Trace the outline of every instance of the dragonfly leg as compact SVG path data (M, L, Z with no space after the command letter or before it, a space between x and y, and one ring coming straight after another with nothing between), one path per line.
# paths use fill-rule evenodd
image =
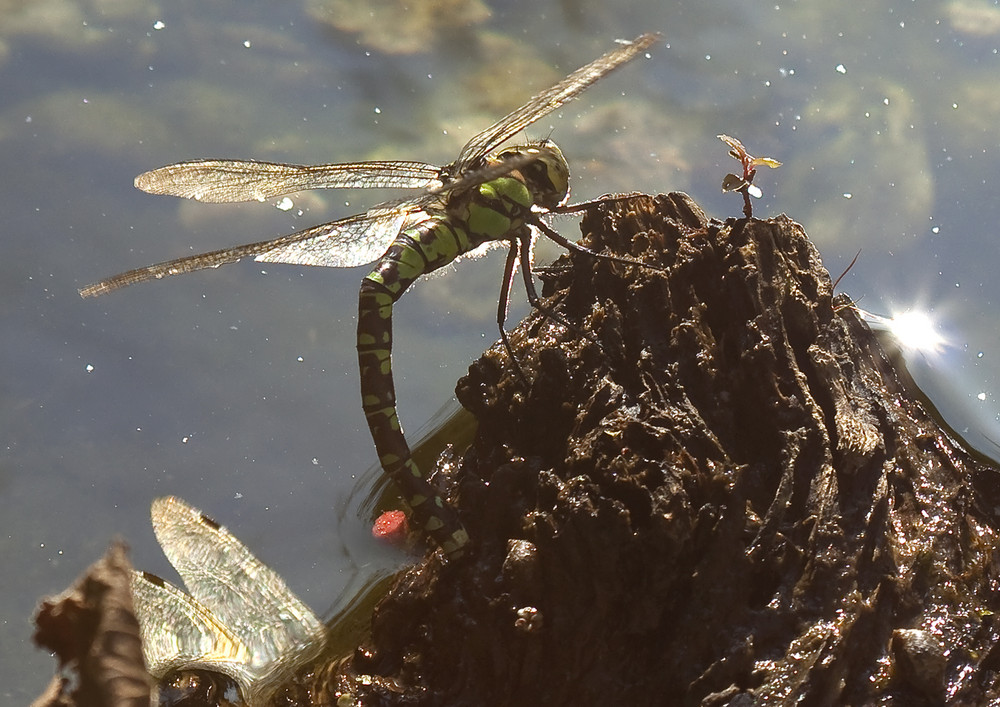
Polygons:
M581 253L593 258L606 261L639 266L651 270L664 271L664 268L631 258L611 255L596 252L585 247L564 237L539 218L532 219L532 224L540 230L544 235L558 244L569 250Z
M562 214L577 213L582 211L586 211L594 207L610 203L628 201L633 199L640 193L634 192L625 194L607 195L583 202L558 206L551 208L549 212Z
M510 294L517 262L519 243L518 239L511 239L508 254L506 259L501 289L498 304L497 319L501 340L512 366L516 372L523 388L527 391L528 385L527 380L522 369L513 352L505 326L509 306Z
M363 408L380 462L384 470L400 488L412 510L418 525L439 544L448 557L458 557L469 538L456 513L441 497L413 461L397 415L394 385L391 368L392 328L392 306L409 283L397 280L392 287L382 283L377 270L363 280L360 291L357 347L359 360Z
M580 329L543 304L536 290L533 280L534 275L531 260L532 235L529 229L525 228L516 236L520 242L520 259L522 274L529 303L532 307L540 311L543 315L568 329L577 335L586 338L596 344L599 348L603 348L598 340L590 333ZM561 239L567 240L553 230L549 229Z

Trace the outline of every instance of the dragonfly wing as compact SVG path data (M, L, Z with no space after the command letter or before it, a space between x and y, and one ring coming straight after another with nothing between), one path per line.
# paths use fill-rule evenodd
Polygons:
M254 257L271 247L285 242L303 234L308 234L317 229L313 228L274 240L261 241L180 258L130 270L84 287L78 291L83 298L99 296L133 284L199 270L237 262L246 257Z
M371 262L383 254L400 230L407 218L407 213L395 213L335 222L316 227L301 233L303 237L268 250L256 256L255 260L264 262L335 267L350 267Z
M432 194L417 198L388 202L361 214L307 229L275 239L256 242L180 258L130 270L79 289L81 297L96 297L133 284L232 263L247 257L253 257L262 262L320 265L332 267L351 267L373 261L381 256L413 211L436 199Z
M164 552L183 580L192 597L210 611L244 643L250 652L249 667L257 675L267 675L279 662L296 662L319 651L325 640L325 628L313 612L292 593L278 574L261 562L233 535L197 510L176 497L166 497L154 501L151 514L155 534Z
M249 655L247 647L205 607L174 586L154 575L142 572L133 572L131 586L135 613L140 626L147 671L158 680L173 670L199 667L222 672L237 680L245 693L255 677L248 673L246 665Z
M423 211L437 201L433 193L423 197L383 203L362 214L312 228L275 241L272 247L261 252L254 258L260 262L265 262L332 267L353 267L374 261L384 253L403 227L427 218Z
M439 167L421 162L405 161L379 161L316 165L301 165L261 162L249 160L196 160L165 166L139 175L134 182L136 187L149 193L170 195L214 203L226 202L261 201L276 196L311 189L336 188L434 188L441 185Z
M450 171L458 175L521 130L574 98L596 81L623 64L631 60L657 42L662 36L657 33L642 34L630 42L626 42L596 60L572 73L560 82L535 96L526 103L471 139L465 146Z

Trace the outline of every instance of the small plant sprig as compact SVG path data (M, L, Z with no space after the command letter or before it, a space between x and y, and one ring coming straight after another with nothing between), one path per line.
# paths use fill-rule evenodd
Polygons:
M781 162L768 157L754 157L747 152L743 144L737 139L720 133L717 137L726 143L730 148L730 155L741 163L743 170L742 177L731 173L726 175L722 184L722 192L735 191L741 193L744 199L743 213L749 220L753 216L751 196L758 198L762 196L761 190L752 184L756 171L756 167L762 165L772 168L781 167Z

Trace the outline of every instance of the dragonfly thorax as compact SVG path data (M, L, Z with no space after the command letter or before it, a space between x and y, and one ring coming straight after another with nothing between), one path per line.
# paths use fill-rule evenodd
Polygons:
M534 157L534 159L516 170L520 173L533 198L534 204L545 209L551 209L561 204L567 199L569 190L569 167L564 155L556 144L547 138L537 143L511 147L497 154L495 160L499 163L511 158Z

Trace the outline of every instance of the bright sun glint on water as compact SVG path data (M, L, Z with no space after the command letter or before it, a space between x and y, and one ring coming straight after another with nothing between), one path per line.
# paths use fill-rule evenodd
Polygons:
M886 317L862 311L862 315L867 322L877 328L886 330L894 337L902 348L913 352L917 352L929 355L940 355L950 343L940 333L932 317L925 311L917 309L911 309L890 317Z
M911 310L892 317L889 330L899 341L903 347L934 354L942 352L947 344L946 340L938 331L932 318L925 312L918 310Z

